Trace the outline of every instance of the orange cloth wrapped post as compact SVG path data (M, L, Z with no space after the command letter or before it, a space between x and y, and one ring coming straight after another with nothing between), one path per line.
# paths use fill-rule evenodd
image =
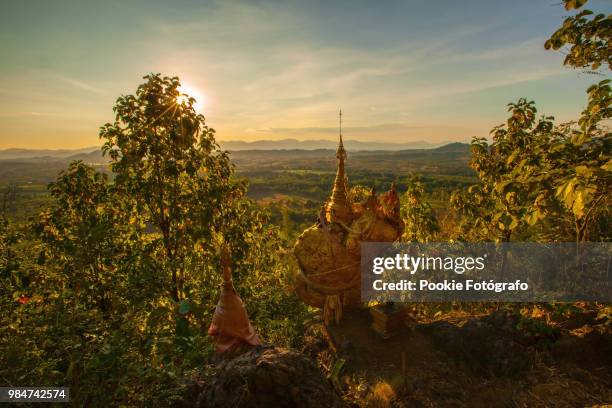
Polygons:
M242 301L236 292L232 282L230 264L229 254L225 249L222 254L223 282L220 298L216 308L208 334L214 337L216 352L220 354L236 350L240 345L245 344L254 346L261 344L259 339L248 317L246 310Z

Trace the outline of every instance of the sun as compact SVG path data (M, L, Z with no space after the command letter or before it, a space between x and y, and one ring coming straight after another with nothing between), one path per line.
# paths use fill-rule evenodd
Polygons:
M187 103L190 96L195 99L193 106L197 112L201 112L206 105L207 99L204 93L195 87L185 83L181 83L180 87L178 89L180 94L177 98L177 103Z

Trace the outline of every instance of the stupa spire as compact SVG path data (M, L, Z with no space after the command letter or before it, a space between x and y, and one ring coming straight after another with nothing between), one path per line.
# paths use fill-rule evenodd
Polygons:
M344 171L344 161L347 157L345 149L343 144L342 127L342 112L340 108L339 113L339 145L336 154L337 158L342 161L342 167Z
M348 185L345 173L345 161L347 157L346 151L343 144L342 135L342 112L340 109L339 114L340 129L339 136L339 144L336 152L336 156L338 160L337 166L337 170L333 188L332 194L327 206L327 218L329 222L338 222L348 224L352 219L352 211L348 197Z

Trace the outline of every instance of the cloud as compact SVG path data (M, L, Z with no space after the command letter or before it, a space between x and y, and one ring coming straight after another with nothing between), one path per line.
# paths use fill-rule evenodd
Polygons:
M105 91L92 85L80 80L74 78L66 77L58 75L54 75L57 79L62 81L76 88L100 95L105 93Z
M367 47L357 41L352 42L324 41L314 33L329 21L310 20L308 16L297 17L290 8L265 3L256 5L240 2L216 2L207 8L205 18L196 10L178 19L154 21L150 25L159 35L161 43L147 43L151 53L164 56L163 71L181 72L192 82L199 82L207 94L219 95L208 108L208 118L222 122L237 121L244 123L242 128L284 127L285 122L298 121L300 125L321 123L321 115L343 106L352 110L364 122L396 120L400 118L399 111L410 113L405 105L432 106L441 98L482 91L489 89L548 78L561 73L563 69L542 68L543 38L518 39L500 46L484 41L492 30L498 30L495 23L466 21L445 30L430 30L381 47ZM472 45L482 43L482 47Z
M40 78L45 77L52 82L60 82L71 86L76 89L86 91L94 94L101 95L105 94L107 92L105 90L94 85L81 79L63 74L54 71L35 69L31 69L33 70L29 70L31 76Z
M213 0L182 5L169 2L140 4L117 3L134 24L123 24L123 19L111 19L66 40L63 26L40 24L40 34L53 39L53 46L40 50L24 47L9 50L7 61L16 61L7 69L0 86L0 116L17 110L26 115L49 114L49 124L60 115L71 115L89 123L94 134L99 124L109 119L115 96L133 92L147 71L176 75L206 96L205 116L220 138L291 134L306 137L336 134L337 108L346 112L346 130L364 138L407 137L428 135L484 133L505 114L506 97L529 96L539 101L559 96L546 110L580 108L584 95L561 84L562 75L573 75L561 66L561 55L543 50L544 30L563 21L548 11L549 5L532 4L533 11L526 15L525 10L507 4L493 5L486 2L467 7L459 2L405 3L374 7L364 1L347 6L334 3L306 2L282 3L264 1ZM110 50L117 58L103 60ZM27 68L39 65L52 68Z

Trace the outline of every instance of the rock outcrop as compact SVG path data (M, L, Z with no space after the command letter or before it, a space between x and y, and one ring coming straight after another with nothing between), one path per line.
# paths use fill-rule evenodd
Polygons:
M214 379L199 396L197 406L210 408L223 407L281 407L310 408L327 407L332 408L345 406L343 401L312 360L297 351L271 347L256 347L248 352L221 364Z

